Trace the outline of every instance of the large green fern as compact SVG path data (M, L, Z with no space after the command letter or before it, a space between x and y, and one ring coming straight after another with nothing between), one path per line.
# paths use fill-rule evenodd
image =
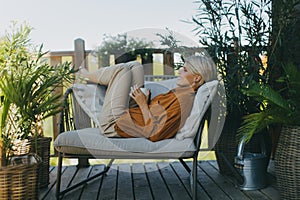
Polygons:
M246 139L247 142L251 139L252 135L259 132L267 127L272 124L291 125L300 125L300 78L300 72L294 64L288 64L284 65L284 69L285 75L277 80L285 86L281 89L283 90L276 91L268 85L255 82L252 82L248 88L242 91L247 95L256 98L260 102L264 103L264 107L259 112L250 114L244 117L242 125L238 131L240 139Z

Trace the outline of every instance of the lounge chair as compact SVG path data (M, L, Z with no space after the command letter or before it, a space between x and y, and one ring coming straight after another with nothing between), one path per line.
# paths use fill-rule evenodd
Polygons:
M210 109L212 102L220 103L215 101L218 89L220 85L218 81L212 81L206 83L198 89L191 113L183 127L178 132L174 138L156 142L152 142L144 138L109 138L100 133L100 129L97 128L98 120L97 115L101 112L101 108L105 92L105 87L93 84L76 84L67 90L64 98L65 106L62 112L59 127L59 134L54 143L54 147L58 152L58 166L56 196L58 200L62 195L106 173L109 169L115 159L178 159L190 174L190 179L192 195L193 199L196 199L197 177L197 161L198 153L200 148L202 131L206 120L210 116L216 116L216 112L220 111L217 109ZM69 187L61 192L61 175L63 158L82 158L111 159L103 171L79 183ZM146 82L145 87L150 88L152 92L152 97L160 93L164 93L175 86L176 80L172 79L159 82ZM210 117L210 122L209 135L211 135L209 145L213 146L219 136L210 134L212 132L218 132L222 124L218 119ZM193 162L192 170L183 159L192 158Z

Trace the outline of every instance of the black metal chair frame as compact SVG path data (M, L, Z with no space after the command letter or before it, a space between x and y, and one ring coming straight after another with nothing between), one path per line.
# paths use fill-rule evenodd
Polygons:
M197 131L197 133L194 139L194 143L196 147L196 151L194 153L191 157L180 157L178 158L180 162L190 175L191 193L192 199L196 200L197 196L197 180L198 154L200 150L201 141L202 133L204 127L205 121L209 119L210 109L208 109L202 119ZM65 194L73 190L82 185L83 185L96 178L106 174L110 168L112 164L115 159L122 159L122 157L114 156L116 157L111 158L110 162L105 166L104 170L80 182L69 187L62 191L61 190L61 180L62 170L63 158L76 158L85 160L90 159L95 159L95 157L88 155L83 155L69 154L58 152L58 167L56 187L56 198L59 199ZM59 133L66 131L80 129L75 126L73 113L76 112L76 115L78 115L78 112L83 112L79 114L85 115L86 120L89 120L89 117L85 114L83 110L79 111L79 110L74 111L74 102L72 94L73 92L72 87L65 92L64 97L64 105L62 110L60 114L59 127ZM188 165L184 159L189 159L192 158L192 170ZM80 128L88 128L82 124Z

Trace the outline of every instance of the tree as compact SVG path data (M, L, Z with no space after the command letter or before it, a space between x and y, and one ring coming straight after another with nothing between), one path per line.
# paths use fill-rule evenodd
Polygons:
M274 81L283 75L283 64L291 63L300 68L300 59L299 54L300 46L300 0L272 0L272 25L271 44L271 48L268 65L270 72L270 77L271 85L276 89L280 89L281 85Z
M135 58L134 51L138 49L152 48L153 44L152 42L148 42L142 39L128 37L126 33L124 34L117 34L116 36L108 35L104 35L104 38L102 43L96 50L99 62L99 67L103 67L108 66L110 65L109 61L110 55L115 55L115 63L119 63L123 61L124 57L121 56L126 54L125 59L128 60L134 60Z

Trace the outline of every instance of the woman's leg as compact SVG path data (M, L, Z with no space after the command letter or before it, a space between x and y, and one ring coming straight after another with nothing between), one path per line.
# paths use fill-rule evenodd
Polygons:
M98 83L104 85L108 86L105 97L104 102L101 113L100 119L101 131L109 137L113 137L117 136L114 127L116 121L128 108L130 87L135 84L141 87L144 83L144 73L143 66L138 62L135 61L133 62L124 63L109 67L99 69L99 78Z
M82 69L77 73L79 77L84 78L85 78L90 82L108 86L116 74L120 69L121 68L127 68L131 70L133 76L131 85L137 84L138 86L142 87L144 84L144 71L143 67L139 62L135 61L131 61L131 62L117 64L117 65L100 68L97 72L89 72L85 69L84 68Z
M110 137L117 136L114 129L114 125L119 116L123 114L128 108L130 87L136 84L141 88L144 84L144 72L143 67L140 63L136 61L131 62L118 64L117 65L101 68L96 72L89 72L84 69L79 71L79 76L86 78L91 82L107 86L106 92L100 117L100 128L103 133ZM135 105L135 101L131 99L130 104L131 106Z
M144 85L144 69L142 65L136 61L132 61L134 62L128 62L127 65L129 65L130 68L132 73L132 81L131 85L138 85L139 87L143 87Z

